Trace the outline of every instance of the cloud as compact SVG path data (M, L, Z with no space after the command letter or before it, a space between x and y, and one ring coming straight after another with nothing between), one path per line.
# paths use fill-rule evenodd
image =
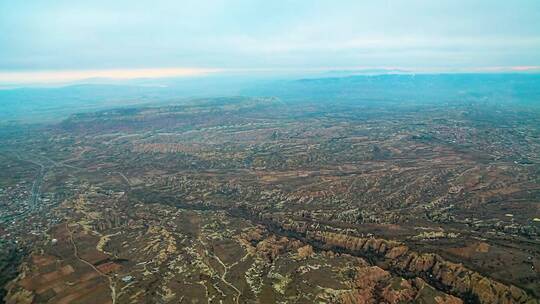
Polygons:
M484 67L479 67L473 68L470 70L477 72L540 72L540 66L486 66Z
M0 83L15 84L27 83L36 84L45 83L49 84L54 83L61 83L74 82L92 78L121 79L154 78L179 77L186 77L201 76L222 71L219 69L183 68L159 68L155 69L119 69L87 70L67 70L45 71L10 71L0 71Z
M270 1L256 0L174 1L170 0L112 1L99 0L78 2L62 0L29 1L0 1L0 69L13 70L72 70L123 69L188 66L193 67L244 68L315 68L323 66L398 66L423 67L444 65L450 68L463 68L481 66L532 66L540 64L540 1L464 0L431 1L415 0L406 1L344 0L339 2L320 0L291 0Z

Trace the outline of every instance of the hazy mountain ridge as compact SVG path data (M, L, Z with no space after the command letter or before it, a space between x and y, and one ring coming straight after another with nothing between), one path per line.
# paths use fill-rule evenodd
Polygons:
M74 113L145 104L177 103L188 99L221 96L278 97L286 102L296 101L368 103L373 102L451 103L472 102L504 103L515 102L537 105L540 98L540 74L386 74L384 75L361 75L342 77L304 78L293 80L282 80L239 77L229 79L214 77L185 80L172 79L154 80L139 80L131 84L84 84L55 88L25 88L0 90L0 99L2 110L0 114L0 123L15 122L43 122L60 120Z

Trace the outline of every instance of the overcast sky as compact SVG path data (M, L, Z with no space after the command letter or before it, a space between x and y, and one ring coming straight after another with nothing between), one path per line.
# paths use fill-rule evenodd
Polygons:
M0 0L0 72L75 70L189 68L222 69L243 69L393 67L416 69L468 69L508 67L519 69L540 65L540 0L434 1L378 1L254 0L214 0L138 1L108 0L104 1Z

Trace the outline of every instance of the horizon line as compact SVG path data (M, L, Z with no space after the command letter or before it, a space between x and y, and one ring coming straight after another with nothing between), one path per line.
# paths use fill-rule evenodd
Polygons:
M99 79L115 81L122 80L196 77L220 74L263 73L313 73L346 71L367 73L380 70L380 74L388 73L419 74L448 74L471 73L531 73L540 72L540 65L524 65L522 66L490 66L461 68L427 67L416 68L393 66L360 66L336 67L290 68L208 68L186 67L152 68L97 69L19 70L0 70L0 85L4 86L33 85L57 85L75 83L95 79Z

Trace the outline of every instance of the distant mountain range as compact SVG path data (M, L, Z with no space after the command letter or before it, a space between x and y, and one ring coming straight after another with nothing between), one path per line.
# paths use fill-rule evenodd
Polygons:
M467 102L526 103L534 105L540 105L540 74L414 74L392 73L400 70L384 70L387 74L377 74L378 70L363 71L366 75L342 75L354 71L332 71L320 77L296 79L268 79L244 76L230 77L211 77L188 79L143 79L123 84L84 84L53 88L25 88L0 90L0 123L21 122L29 123L61 120L74 113L92 111L110 108L140 105L153 105L181 103L191 98L226 96L254 96L277 97L286 102L304 101L319 102L352 102L356 103L377 102L406 102L421 103L444 102Z

